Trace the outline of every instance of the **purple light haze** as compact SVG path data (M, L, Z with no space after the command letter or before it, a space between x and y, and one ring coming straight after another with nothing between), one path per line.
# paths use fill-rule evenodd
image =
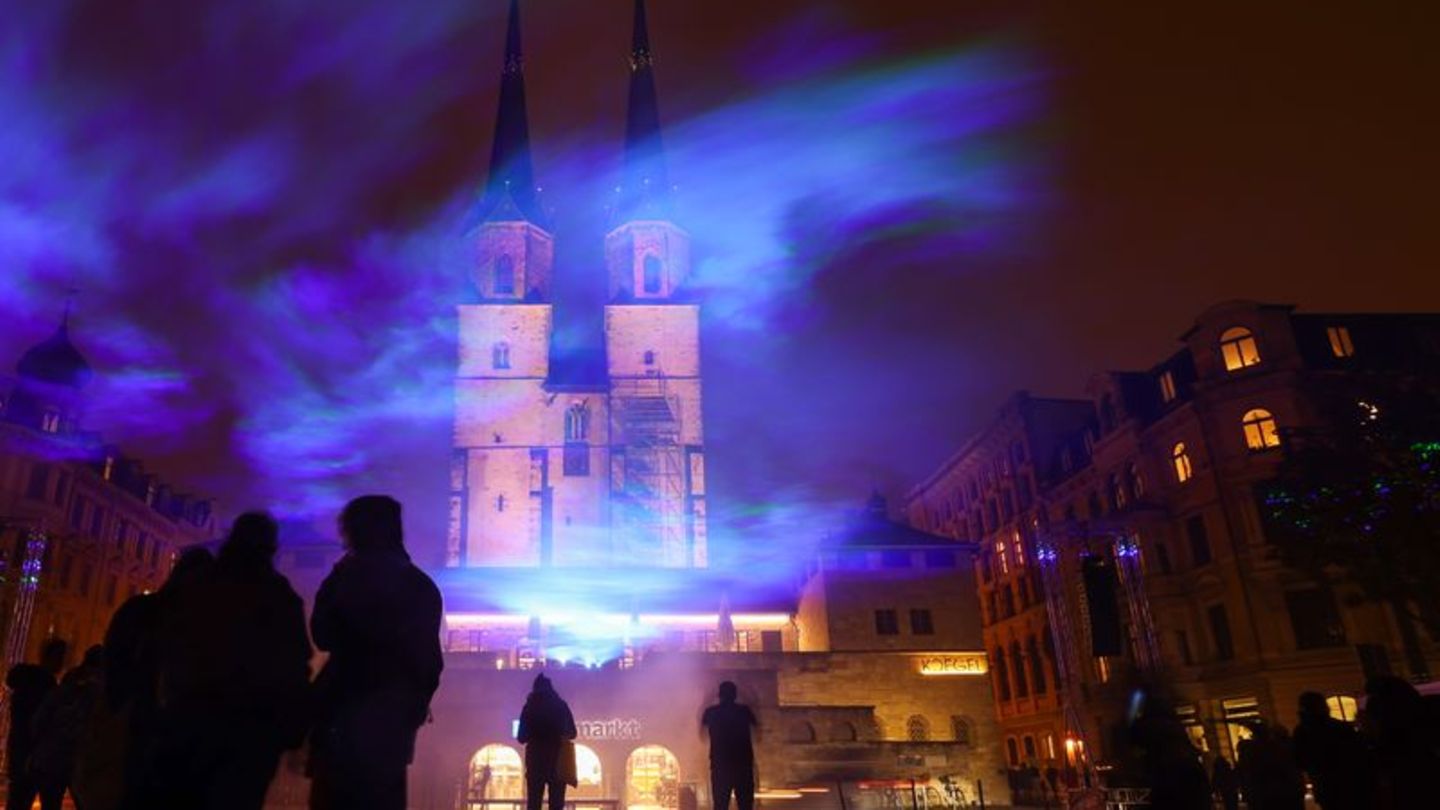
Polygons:
M67 287L79 288L72 334L96 370L89 425L233 510L257 505L327 523L344 499L363 491L391 491L405 499L422 560L435 557L442 532L455 355L453 306L469 295L460 226L481 182L500 50L499 3L456 2L423 5L348 2L180 4L157 20L126 4L55 2L14 8L0 43L0 269L0 361L53 330ZM790 561L834 515L834 481L808 482L785 456L832 416L858 431L903 412L900 392L917 367L953 362L953 347L935 346L883 322L832 324L818 295L837 284L882 284L887 275L940 258L962 280L1000 256L1035 249L1048 203L1047 168L1025 134L1041 113L1043 82L1037 67L1013 44L980 41L952 51L885 60L872 38L839 39L770 54L767 37L816 24L799 15L754 39L763 60L737 55L736 72L772 77L762 90L686 115L666 65L686 56L666 49L666 30L654 30L671 176L679 188L680 222L696 237L696 285L705 293L708 451L717 490L711 520L716 550L760 562ZM594 342L605 280L600 261L605 209L618 167L618 134L599 122L553 133L537 128L537 173L557 222L560 341L570 345ZM816 386L861 373L848 407L831 414L806 407ZM786 341L801 331L829 335L834 350L798 363ZM870 475L889 462L850 458L844 448L810 445L837 469L851 465ZM623 103L623 41L614 42L616 72L603 83ZM831 273L842 257L870 268L854 280ZM775 532L794 533L795 547L746 540ZM568 101L532 94L531 110ZM564 59L532 48L528 59Z

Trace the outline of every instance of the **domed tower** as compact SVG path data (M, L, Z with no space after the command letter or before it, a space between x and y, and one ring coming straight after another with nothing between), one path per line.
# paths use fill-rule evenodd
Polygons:
M57 329L51 336L24 352L16 365L17 384L4 409L4 420L50 434L68 434L78 431L83 401L82 391L93 375L89 364L71 341L68 329L69 308Z

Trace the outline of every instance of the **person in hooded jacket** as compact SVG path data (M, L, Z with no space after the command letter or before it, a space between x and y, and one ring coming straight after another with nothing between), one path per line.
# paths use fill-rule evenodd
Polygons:
M158 742L152 774L157 795L152 806L190 810L260 810L283 753L303 742L307 723L311 648L305 629L303 602L272 563L278 548L278 524L267 514L252 512L237 517L213 565L183 583L163 608L158 636Z
M545 790L549 790L549 810L563 810L569 774L573 769L573 762L566 768L565 756L573 757L572 741L577 737L577 730L570 707L558 694L549 678L541 674L536 677L520 716L517 739L525 748L525 773L527 810L541 810Z
M419 728L426 722L443 667L440 634L442 606L439 590L428 576L412 563L404 548L401 504L388 496L370 495L351 500L340 514L340 532L347 551L319 587L310 626L317 647L330 654L316 682L318 717L313 735L309 771L312 778L310 805L317 810L397 810L406 806L406 780Z

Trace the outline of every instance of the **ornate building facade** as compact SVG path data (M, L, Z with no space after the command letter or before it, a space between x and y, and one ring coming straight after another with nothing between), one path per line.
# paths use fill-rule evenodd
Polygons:
M68 315L55 334L23 353L12 379L0 379L0 562L4 575L0 621L5 625L5 664L34 659L46 638L66 640L69 663L76 662L88 647L101 642L114 609L127 597L160 586L178 549L214 538L212 502L178 492L95 434L83 430L85 390L92 376L90 366L71 341Z
M1083 764L1114 759L1111 735L1137 682L1167 684L1198 750L1230 758L1255 718L1292 727L1301 690L1326 693L1336 715L1352 720L1366 676L1391 672L1419 680L1430 677L1440 649L1387 607L1315 582L1283 565L1270 544L1258 496L1281 460L1286 437L1321 425L1314 393L1328 378L1432 373L1440 353L1440 316L1295 313L1291 307L1235 300L1205 310L1181 338L1182 348L1146 371L1097 373L1083 399L1065 401L1065 419L1043 423L1049 446L1025 448L1033 473L983 437L1009 435L1016 406L908 495L906 510L910 524L938 534L980 541L979 575L996 701L1011 766ZM1036 492L1010 542L1005 542L1006 493L990 479L1033 474Z

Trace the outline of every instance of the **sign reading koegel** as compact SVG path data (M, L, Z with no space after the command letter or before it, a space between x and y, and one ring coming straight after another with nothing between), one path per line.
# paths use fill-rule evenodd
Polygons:
M980 652L972 653L943 653L923 654L915 656L919 673L928 676L959 676L984 675L988 670L986 654Z

